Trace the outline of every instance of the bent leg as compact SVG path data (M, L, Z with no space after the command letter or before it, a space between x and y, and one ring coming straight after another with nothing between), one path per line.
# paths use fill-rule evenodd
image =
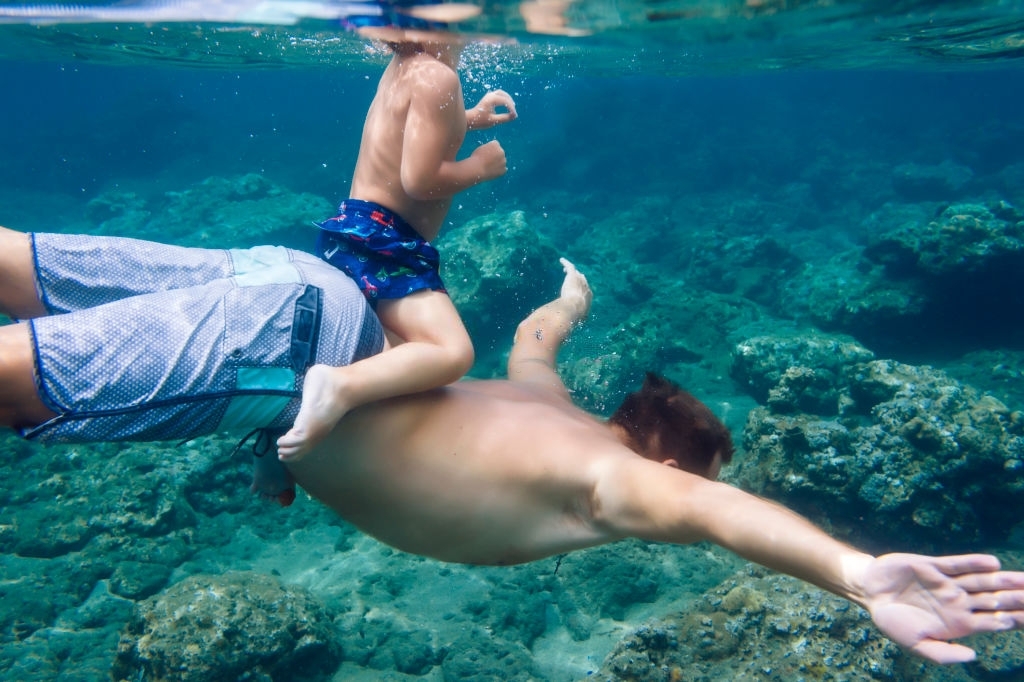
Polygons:
M14 319L32 319L46 314L46 310L39 298L36 287L35 263L30 235L5 228L0 226L0 312Z
M190 248L131 238L74 234L35 233L32 237L33 255L40 297L48 314L73 312L136 296L204 285L236 274L228 250Z
M40 399L34 377L34 356L30 332L27 323L0 326L0 425L11 428L26 429L36 426L56 416Z
M284 460L300 458L327 434L346 412L368 402L419 392L446 385L461 378L471 367L474 359L472 343L450 298L442 292L423 290L401 299L381 300L377 311L383 326L405 341L383 353L343 367L313 366L305 375L300 411L291 430L278 440L279 456Z

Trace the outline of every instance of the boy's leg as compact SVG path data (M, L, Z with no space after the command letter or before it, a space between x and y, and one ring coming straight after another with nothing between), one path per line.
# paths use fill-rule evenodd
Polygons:
M0 312L14 319L29 319L47 314L40 300L36 288L35 265L30 235L0 227Z
M446 385L461 378L471 367L474 359L472 343L457 311L446 293L423 289L401 299L380 300L377 313L386 330L405 341L382 353L344 367L313 366L305 374L300 410L291 429L278 441L279 456L284 460L300 458L325 436L346 412L368 402L422 391Z

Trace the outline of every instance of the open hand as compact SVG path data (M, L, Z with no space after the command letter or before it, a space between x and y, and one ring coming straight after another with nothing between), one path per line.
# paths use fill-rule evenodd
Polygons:
M910 554L889 554L875 558L864 571L865 604L878 628L889 638L919 655L939 663L965 662L975 659L975 652L969 647L947 641L977 633L1009 630L1024 627L1024 572L1002 571L997 557L981 554L935 557Z

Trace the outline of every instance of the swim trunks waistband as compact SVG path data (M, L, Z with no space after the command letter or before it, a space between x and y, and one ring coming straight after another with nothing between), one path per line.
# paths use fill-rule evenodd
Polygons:
M397 213L379 203L349 198L339 204L337 215L319 224L320 228L330 231L332 223L339 226L337 232L344 229L341 225L346 219L351 218L367 219L380 226L394 229L401 238L412 240L423 240L422 236L404 219Z
M379 300L402 298L421 290L446 291L439 274L439 255L436 249L428 242L398 214L376 203L353 199L347 199L340 204L338 215L319 223L320 230L316 252L322 259L346 273L360 288L372 306Z

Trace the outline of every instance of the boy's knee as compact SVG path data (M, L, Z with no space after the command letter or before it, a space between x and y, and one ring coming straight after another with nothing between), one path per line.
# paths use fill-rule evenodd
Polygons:
M471 341L468 336L463 340L461 340L450 348L451 352L451 363L453 367L458 373L459 378L464 375L472 368L475 361L475 351Z

